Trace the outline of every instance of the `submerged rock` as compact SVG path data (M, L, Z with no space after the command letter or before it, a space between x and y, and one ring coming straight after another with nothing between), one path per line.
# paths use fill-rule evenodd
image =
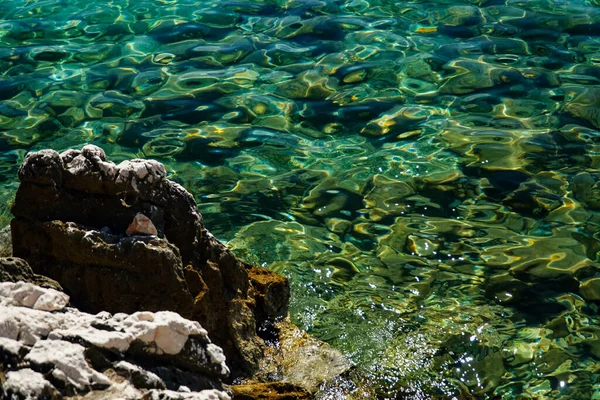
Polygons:
M251 373L257 369L265 345L257 335L257 327L286 315L289 296L288 280L266 270L261 270L241 262L205 228L192 196L179 185L167 179L164 165L152 160L129 160L117 165L107 161L103 149L89 145L80 150L70 150L60 154L52 150L45 150L27 155L19 171L20 184L12 211L15 217L11 223L14 255L28 260L34 272L58 280L74 304L83 311L100 312L173 311L202 324L216 344L222 347L234 377Z
M290 399L299 400L308 400L312 398L308 392L302 388L291 383L283 382L274 382L270 383L256 383L233 386L234 399L239 400L286 400Z
M254 377L266 381L268 376L275 376L295 387L297 392L302 392L297 388L303 388L307 392L298 398L305 396L309 393L316 393L323 384L329 382L351 369L351 364L338 350L300 330L287 319L276 324L279 334L277 346L268 348L267 355L261 364L260 372ZM267 390L269 386L265 384L265 389L255 389L259 391ZM237 396L238 391L234 385L232 389ZM249 382L247 386L252 386L255 382ZM275 390L271 386L269 390ZM268 398L278 398L276 397L264 397ZM278 390L283 390L280 386ZM263 398L259 396L254 398Z

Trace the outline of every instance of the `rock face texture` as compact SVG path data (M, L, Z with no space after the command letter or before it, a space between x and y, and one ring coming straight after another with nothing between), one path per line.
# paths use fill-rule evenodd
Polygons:
M10 227L6 226L0 230L0 257L12 257L12 247Z
M51 288L42 288L28 282L21 281L16 283L8 282L0 282L0 296L7 305L19 306L32 308L36 310L51 311L64 308L68 303L69 297L61 292Z
M164 165L152 160L129 160L117 165L108 161L100 148L89 145L80 150L70 150L61 154L48 149L28 154L19 171L20 184L12 211L15 217L11 223L13 255L28 260L34 273L44 275L59 282L71 299L73 305L86 312L133 313L137 311L158 311L169 310L200 323L210 334L212 340L224 350L233 377L250 374L256 370L263 351L264 342L256 335L257 327L287 314L289 291L287 280L272 273L241 262L205 228L192 196L179 185L167 179ZM125 234L133 222L136 227Z
M157 399L231 399L221 386L221 380L229 373L222 350L210 341L207 333L198 322L187 320L173 312L139 312L129 315L120 313L113 315L103 312L93 316L65 306L69 299L64 293L23 282L13 283L2 282L0 286L0 375L5 377L4 382L0 381L0 398L14 399L39 398L55 399L86 394L86 398L93 398L96 392L100 398Z
M20 281L32 283L44 287L51 288L62 291L62 288L58 282L39 274L35 274L27 262L22 259L14 257L5 257L0 259L0 282L18 282Z

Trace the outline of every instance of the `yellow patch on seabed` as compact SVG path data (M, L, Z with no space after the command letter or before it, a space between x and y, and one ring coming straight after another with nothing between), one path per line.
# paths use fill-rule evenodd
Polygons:
M415 32L418 33L430 33L437 32L437 27L418 27Z

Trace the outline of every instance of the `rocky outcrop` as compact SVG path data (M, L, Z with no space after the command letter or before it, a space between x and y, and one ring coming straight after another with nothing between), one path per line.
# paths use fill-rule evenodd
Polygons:
M170 310L200 323L210 334L212 340L224 349L233 377L251 373L256 370L264 348L263 342L257 335L257 327L287 314L289 288L286 279L241 262L205 228L192 196L179 185L167 179L164 165L152 160L129 160L117 165L107 161L104 152L96 146L85 146L81 151L70 150L61 154L48 150L28 154L19 171L20 184L12 211L15 217L11 222L13 254L28 261L36 274L42 274L60 282L73 304L83 311L94 312L107 311L111 313Z
M0 377L4 375L3 394L11 398L78 396L94 399L121 397L136 399L229 399L228 392L241 399L311 399L322 385L350 368L349 363L335 350L303 333L286 320L289 297L288 279L239 260L205 228L192 196L177 184L166 179L166 169L155 161L133 160L116 165L107 161L101 148L86 146L81 151L71 150L61 154L49 150L28 154L18 174L21 182L12 211L11 233L14 257L0 260ZM232 387L225 384L238 377L249 378Z
M54 399L87 394L85 398L111 398L110 393L130 399L229 399L220 382L229 373L222 350L210 341L207 333L198 322L187 320L172 312L138 312L130 315L102 313L91 315L65 306L69 299L64 293L22 282L14 283L0 283L0 377L0 397L11 399L42 398Z

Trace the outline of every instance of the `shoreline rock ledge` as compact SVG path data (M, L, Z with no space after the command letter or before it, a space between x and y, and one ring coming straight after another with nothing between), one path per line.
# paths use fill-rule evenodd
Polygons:
M117 165L106 160L104 150L88 144L80 151L72 149L61 154L52 150L44 150L27 155L19 171L20 184L12 211L14 218L11 223L13 255L27 261L35 273L56 281L70 297L70 304L85 313L124 313L172 311L189 320L198 322L207 331L211 341L222 348L230 371L229 379L252 376L257 370L265 348L264 342L257 334L259 327L270 326L287 315L290 294L287 279L269 271L240 261L205 228L193 198L183 187L167 179L164 165L152 160L128 160Z

